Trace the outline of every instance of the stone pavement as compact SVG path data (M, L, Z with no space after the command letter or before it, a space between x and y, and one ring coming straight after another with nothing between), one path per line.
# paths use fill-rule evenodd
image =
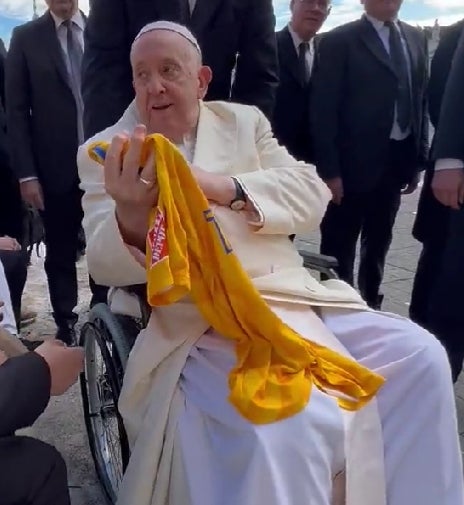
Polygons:
M104 501L99 490L88 448L82 416L82 409L79 390L76 385L65 397L52 400L51 404L29 433L53 444L62 452L68 464L73 505L103 505ZM420 248L411 236L411 229L417 204L417 194L405 197L396 223L394 239L388 259L383 289L385 296L384 309L407 316L413 277ZM31 270L28 281L26 296L33 298L30 308L40 311L40 324L32 328L33 333L52 330L46 293L46 283L42 267L42 261L38 260ZM464 437L464 380L455 387L460 421L460 432ZM80 306L82 310L81 318L85 319L85 310L89 297L85 287L86 277L85 265L81 262L79 266L79 277L82 285ZM314 234L301 240L311 244L316 252L318 247L318 235Z

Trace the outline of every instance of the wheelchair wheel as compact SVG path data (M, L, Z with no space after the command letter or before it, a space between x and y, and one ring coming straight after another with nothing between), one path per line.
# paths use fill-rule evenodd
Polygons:
M96 306L91 310L88 321L81 330L81 343L85 351L85 362L84 371L81 375L81 387L85 421L90 447L98 476L107 499L110 504L115 504L120 483L129 458L129 447L126 434L121 417L117 408L117 403L121 390L124 371L131 346L124 327L106 305L102 304Z

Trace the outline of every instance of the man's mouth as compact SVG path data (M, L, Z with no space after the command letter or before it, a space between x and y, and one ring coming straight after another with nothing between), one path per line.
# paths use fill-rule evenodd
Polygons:
M164 105L156 105L158 106L153 105L152 108L154 110L158 111L165 110L172 106L172 104L168 104Z

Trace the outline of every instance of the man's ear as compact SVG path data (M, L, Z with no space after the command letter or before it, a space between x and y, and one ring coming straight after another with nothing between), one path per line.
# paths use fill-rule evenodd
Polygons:
M199 99L203 99L206 95L208 88L213 76L211 68L207 66L202 66L199 71L198 77L199 81L199 85L198 96Z

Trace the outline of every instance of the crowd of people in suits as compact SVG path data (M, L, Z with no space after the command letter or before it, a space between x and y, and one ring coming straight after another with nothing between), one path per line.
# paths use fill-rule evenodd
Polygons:
M0 293L0 301L12 305L14 319L9 325L18 329L35 315L20 309L29 260L25 242L25 222L40 214L46 248L45 268L58 340L71 347L76 344L75 327L78 296L76 261L85 248L81 232L82 211L76 155L79 144L117 121L134 97L129 56L131 43L142 26L152 20L172 20L188 26L199 40L205 61L215 74L205 99L230 100L259 107L271 121L276 138L296 158L315 165L334 196L321 226L321 253L337 258L339 278L354 285L354 263L358 239L361 245L357 287L371 308L380 309L383 296L380 290L401 196L416 191L422 172L426 172L413 234L423 245L413 289L409 316L437 336L448 352L455 381L461 371L464 354L460 280L464 278L464 130L459 126L464 113L464 21L450 27L440 42L429 72L424 34L398 19L402 1L363 0L363 17L318 36L332 8L330 0L290 0L291 21L275 35L275 19L271 0L190 0L139 2L132 0L94 0L89 17L79 10L77 0L47 0L48 10L39 18L14 29L8 51L0 47L0 260L3 265L9 294ZM44 460L62 481L64 471L55 454L43 456L44 447L11 437L15 429L30 424L45 407L51 394L61 394L78 375L80 356L59 345L30 356L0 362L0 489L8 482L13 490L16 470L3 462L13 454L18 462L26 447ZM11 494L9 503L70 503L62 488L31 480L30 495ZM89 279L93 304L106 301L108 288ZM16 403L21 394L32 400L14 407L16 419L6 422L4 413L10 409L12 383ZM429 117L436 131L429 151ZM18 492L25 474L24 466L19 472ZM64 377L62 367L72 374Z

